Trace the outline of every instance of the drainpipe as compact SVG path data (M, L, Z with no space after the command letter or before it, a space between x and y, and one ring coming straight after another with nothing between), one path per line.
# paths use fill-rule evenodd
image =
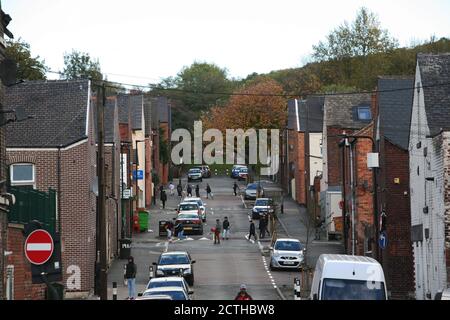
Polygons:
M62 174L61 165L61 150L62 146L61 144L58 148L58 152L57 171L57 180L58 178L57 185L58 183L57 189L58 187L57 196L57 210L58 210L57 214L58 220L58 224L57 229L59 234L61 235L61 172ZM55 228L56 230L56 225Z

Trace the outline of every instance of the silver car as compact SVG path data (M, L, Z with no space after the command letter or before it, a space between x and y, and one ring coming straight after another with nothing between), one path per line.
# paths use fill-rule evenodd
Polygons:
M244 199L247 200L256 200L258 191L258 186L260 189L260 197L264 196L264 189L261 184L255 183L252 183L248 184L244 192Z
M184 203L197 203L200 209L200 215L202 219L203 222L206 222L206 203L203 202L201 198L192 197L188 197L183 200Z
M193 168L189 170L187 175L188 177L188 182L193 181L198 181L202 182L203 174L202 175L202 170L199 168Z
M270 263L270 268L271 270L284 268L289 269L302 269L304 261L305 249L298 239L281 238L283 239L277 239L275 243L271 248Z

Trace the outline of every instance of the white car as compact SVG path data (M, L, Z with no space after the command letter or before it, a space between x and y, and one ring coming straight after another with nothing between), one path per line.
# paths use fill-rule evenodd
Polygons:
M155 271L155 276L158 277L179 276L183 276L188 284L193 287L194 283L194 269L193 265L196 261L192 259L188 252L184 251L177 251L175 252L166 252L161 254L159 258L157 263L152 264L156 266Z
M193 295L194 291L190 289L186 281L183 277L170 277L154 278L150 279L150 280L147 285L146 290L157 288L168 287L179 287L183 288L188 295Z
M188 179L188 182L194 181L198 181L202 182L203 174L201 169L199 168L193 168L189 170L187 175Z
M197 202L186 202L184 201L179 204L177 209L176 210L178 214L183 214L181 213L190 214L196 214L200 216L201 215L201 211L199 206Z
M271 270L284 268L289 269L301 269L304 261L305 249L299 240L286 238L276 239L276 241L272 248L271 246L270 267Z
M206 203L203 203L202 199L200 198L192 197L188 197L183 200L183 203L197 203L199 207L201 212L200 215L202 219L203 222L206 222Z
M171 297L172 300L190 300L189 296L188 295L183 288L179 287L160 287L158 288L154 288L146 290L143 294L142 297L143 298L154 296L167 296Z

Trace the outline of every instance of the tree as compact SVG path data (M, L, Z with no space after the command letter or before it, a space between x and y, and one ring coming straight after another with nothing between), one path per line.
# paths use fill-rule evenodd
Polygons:
M356 18L351 25L347 22L345 22L329 34L325 42L320 41L317 46L313 46L314 51L313 56L316 60L320 61L338 59L360 56L365 57L369 55L384 52L388 52L398 47L398 41L390 36L388 31L380 27L380 23L376 15L363 7L358 12Z
M20 38L16 41L12 40L7 40L7 46L5 52L7 58L14 60L17 64L17 79L26 80L42 80L46 79L46 73L48 69L45 65L45 61L41 60L39 56L32 57L29 44Z
M103 80L103 77L98 59L92 59L88 53L87 53L74 50L70 53L66 53L64 56L64 68L62 78L65 79L84 79L89 78L93 80Z

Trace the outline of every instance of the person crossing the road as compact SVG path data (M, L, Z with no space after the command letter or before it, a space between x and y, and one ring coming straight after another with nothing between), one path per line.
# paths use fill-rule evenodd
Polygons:
M199 198L200 196L200 189L198 183L195 188L196 197Z
M187 195L188 197L192 197L192 187L189 185L188 184L187 191Z
M264 216L260 217L259 224L260 238L262 239L264 238L266 233L267 225L266 215L262 215Z
M249 242L251 240L251 236L253 236L255 241L257 241L257 238L255 225L253 221L254 220L250 220L250 226L248 238Z
M167 200L167 195L165 191L166 190L162 190L161 195L161 200L163 205L163 209L165 209L165 205Z
M182 197L183 188L180 182L177 186L178 197L182 198L180 197Z
M230 223L228 219L228 217L225 217L222 225L223 229L223 238L224 240L228 240L229 239Z
M236 182L235 181L233 187L234 195L237 196L237 192L238 186Z
M209 199L210 195L212 199L213 197L213 196L211 188L209 184L208 183L206 187L207 199Z
M253 300L253 298L248 294L246 285L244 284L243 283L240 287L240 291L239 292L235 298L234 300Z
M172 196L174 195L174 191L175 187L173 183L171 181L169 185L170 195Z
M214 244L220 244L220 240L221 228L220 220L218 219L216 219L216 225L214 229Z

